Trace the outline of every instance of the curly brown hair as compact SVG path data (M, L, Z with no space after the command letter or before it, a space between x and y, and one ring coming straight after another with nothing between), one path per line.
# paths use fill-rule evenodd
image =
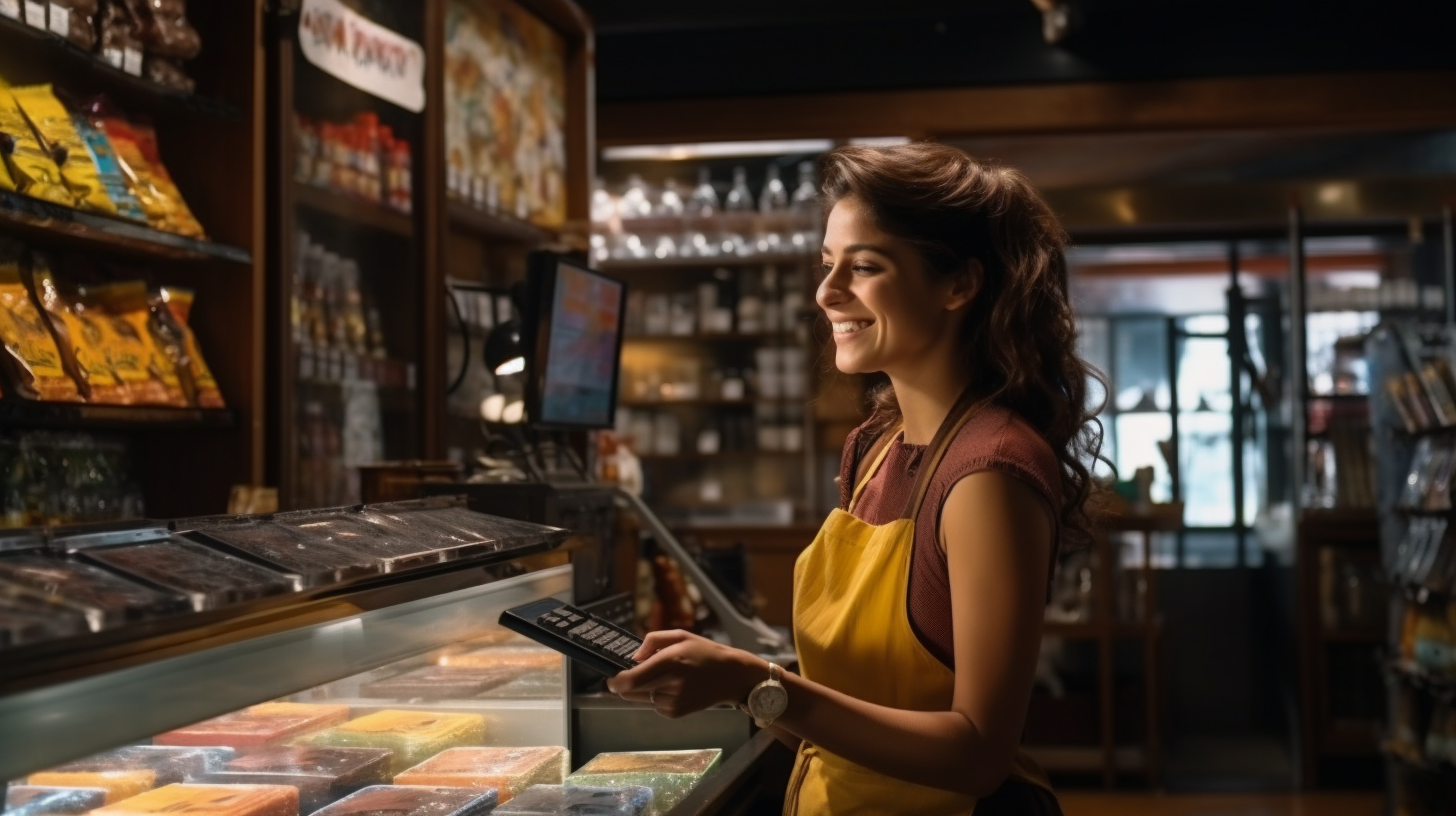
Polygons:
M933 275L963 275L971 260L979 260L985 273L963 325L965 363L982 398L1013 411L1033 426L1052 447L1061 463L1064 496L1060 513L1063 551L1088 543L1093 529L1088 507L1095 488L1088 465L1102 457L1103 428L1097 416L1103 406L1088 404L1088 379L1107 384L1104 376L1076 353L1077 328L1068 294L1065 251L1068 236L1038 191L1014 168L978 161L958 148L921 142L884 148L849 146L833 150L822 159L822 192L825 215L840 201L851 197L863 206L880 228L914 246ZM887 384L873 393L872 436L897 424L901 413L892 387Z

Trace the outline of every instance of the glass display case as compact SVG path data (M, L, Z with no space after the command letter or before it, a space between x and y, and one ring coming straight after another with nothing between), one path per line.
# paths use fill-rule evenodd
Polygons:
M572 601L572 567L561 548L567 531L473 513L444 499L260 517L225 517L8 534L0 543L0 777L9 781L6 812L33 814L85 812L121 813L336 814L385 809L413 813L573 813L590 804L593 813L711 813L755 794L758 774L778 749L767 732L750 739L747 718L727 707L673 722L610 695L572 695L592 681L573 677L563 658L499 626L502 610L546 597ZM593 760L632 769L621 781L571 772ZM197 569L158 570L146 550L195 559ZM704 749L685 778L681 748ZM606 762L603 755L637 753Z

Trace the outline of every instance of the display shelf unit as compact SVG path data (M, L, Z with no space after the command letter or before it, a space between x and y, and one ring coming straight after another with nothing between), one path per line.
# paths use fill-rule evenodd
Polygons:
M531 245L542 245L554 242L557 236L554 232L537 226L529 222L491 212L457 200L450 200L445 207L451 229L464 235L469 235L485 242L501 242Z
M108 250L144 258L198 260L214 259L251 266L252 254L245 249L164 232L130 221L87 212L8 191L0 191L0 228L21 233L36 243L65 246L83 244L102 252Z
M186 286L197 294L189 322L227 404L227 411L74 405L43 406L0 400L0 424L21 434L28 428L97 432L125 441L132 450L132 476L142 488L148 515L177 516L224 512L232 486L263 484L264 345L266 236L263 186L265 158L263 2L194 4L187 15L204 43L202 53L184 68L197 82L196 94L180 94L126 73L50 34L0 16L0 77L13 86L47 83L69 104L104 93L123 116L147 118L155 125L162 161L210 239L201 241L7 192L0 193L0 234L58 256L63 277L71 260L104 269L106 279L144 278L150 283Z
M380 203L352 197L307 184L294 182L293 197L297 205L341 219L371 229L381 230L406 238L414 234L414 223L409 215Z
M1108 515L1099 520L1097 537L1094 543L1093 604L1089 621L1072 623L1049 621L1043 625L1043 636L1095 642L1097 651L1096 688L1097 744L1092 746L1030 745L1025 749L1049 773L1097 773L1106 788L1114 787L1120 774L1142 775L1151 787L1158 785L1162 739L1161 710L1162 678L1160 650L1163 627L1157 608L1157 570L1150 564L1154 533L1176 531L1181 525L1181 513ZM1142 735L1140 745L1120 744L1118 737L1118 694L1115 671L1116 649L1119 644L1135 644L1141 653L1143 685ZM1136 611L1137 620L1121 620L1114 603L1116 584L1114 565L1121 563L1111 537L1125 534L1137 537L1140 547L1138 561L1115 568L1135 571L1144 585Z
M157 429L214 428L223 429L235 427L236 413L228 410L142 406L122 406L35 402L3 397L0 401L0 425L15 428L94 429L121 430L143 428Z
M84 84L128 100L138 98L181 110L242 122L248 119L241 105L204 95L171 89L116 67L94 52L84 50L51 32L33 27L22 21L0 15L0 33L9 48L31 60L42 62L71 79L78 79Z

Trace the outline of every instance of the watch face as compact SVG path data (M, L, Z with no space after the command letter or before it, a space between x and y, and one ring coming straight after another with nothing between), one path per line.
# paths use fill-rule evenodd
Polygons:
M782 714L787 706L787 694L785 689L782 685L774 684L764 684L753 690L748 706L756 719L773 720Z

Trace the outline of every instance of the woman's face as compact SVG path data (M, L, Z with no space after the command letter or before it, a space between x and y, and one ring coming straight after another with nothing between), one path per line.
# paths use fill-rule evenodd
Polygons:
M968 300L955 291L962 288L945 279L935 280L919 255L910 245L878 228L859 201L850 197L835 204L827 220L823 249L822 280L816 292L816 302L824 311L833 329L836 368L845 373L884 372L892 377L909 372L950 351L959 306Z

